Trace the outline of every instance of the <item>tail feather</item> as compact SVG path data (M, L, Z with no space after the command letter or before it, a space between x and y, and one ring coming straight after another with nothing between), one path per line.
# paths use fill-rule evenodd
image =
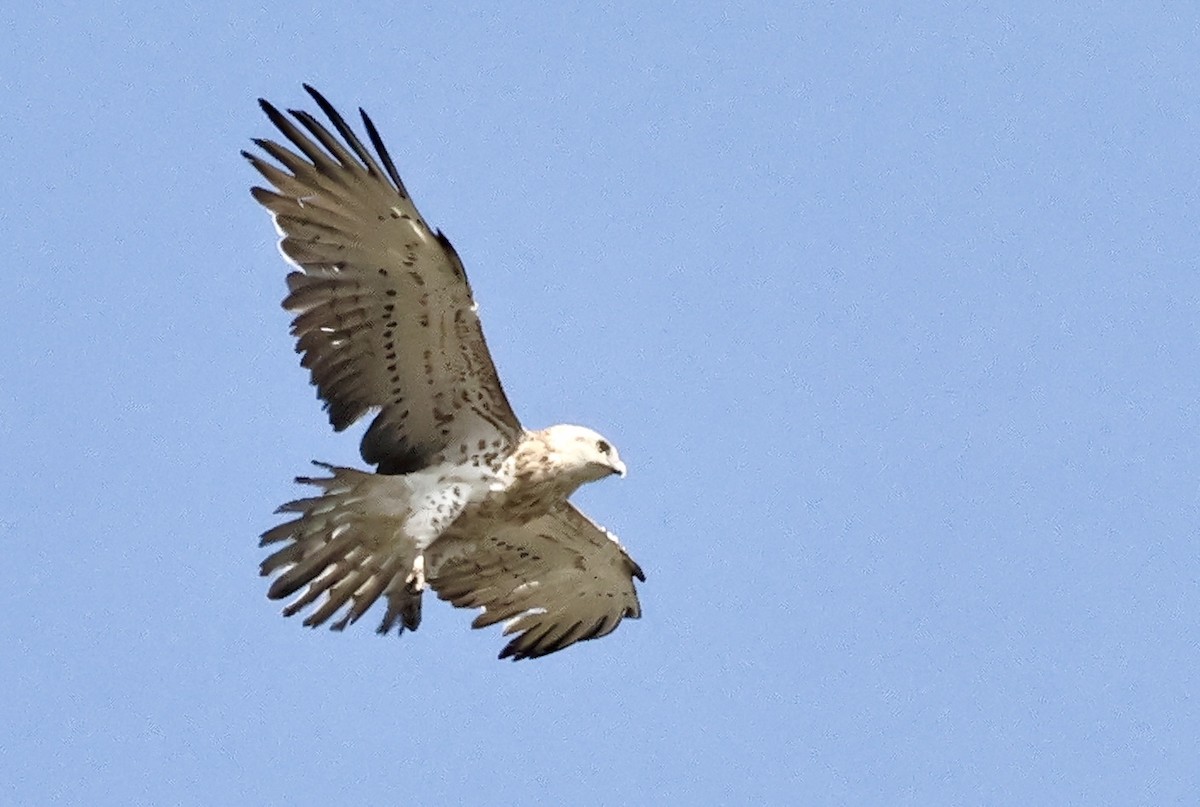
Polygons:
M328 538L324 533L298 538L296 544L278 551L263 561L262 570L265 575L285 565L291 566L273 582L268 592L269 599L281 599L290 596L303 587L315 583L326 570L344 563L345 555L355 547L357 536L353 531L347 530Z
M290 521L286 522L264 532L261 536L259 547L265 547L271 544L291 538L302 518Z
M306 618L305 624L313 626L320 625L342 609L369 579L373 571L369 566L363 567L360 558L348 557L345 568L339 565L337 575L340 579L326 591L326 600ZM343 620L331 627L338 629L338 623L344 628L347 622Z
M360 587L359 595L352 604L347 616L349 625L355 623L377 599L384 594L389 584L398 580L402 582L407 573L408 567L402 564L396 556L386 562ZM419 622L420 601L421 597L418 592L416 599L418 617L412 625L406 624L402 626L415 630ZM388 630L381 629L382 634ZM390 609L390 594L389 596L389 611Z
M399 533L400 521L393 510L404 491L396 487L398 479L315 462L331 473L330 477L297 477L298 482L321 488L321 494L288 502L276 511L282 513L298 513L299 517L263 532L261 546L287 541L263 560L259 571L265 576L279 573L267 591L269 599L282 599L300 594L282 610L285 616L292 616L316 604L303 623L316 628L343 612L329 627L338 631L357 621L380 597L386 595L387 609L378 632L414 630L420 625L421 593L408 591L404 581L416 556L416 545ZM377 503L386 501L394 512L379 512Z

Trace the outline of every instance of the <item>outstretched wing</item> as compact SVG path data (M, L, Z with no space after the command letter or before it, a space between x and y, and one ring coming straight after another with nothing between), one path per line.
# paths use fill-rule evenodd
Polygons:
M601 637L613 631L625 617L638 618L641 612L633 579L646 580L642 571L613 536L568 503L562 508L523 525L502 525L467 536L456 535L453 529L434 542L427 552L431 585L439 597L461 607L483 607L471 626L477 628L507 621L503 634L519 633L500 653L500 658L522 659L547 655L580 641Z
M294 121L260 98L261 108L296 150L262 138L253 141L282 168L256 155L241 152L275 189L252 188L252 196L271 212L281 237L280 252L301 270L287 276L289 292L282 306L296 314L291 330L335 429L341 431L370 411L380 410L361 442L362 457L383 473L406 473L428 466L450 446L464 446L493 465L510 453L522 430L502 389L484 338L469 284L460 259L445 236L430 229L414 206L370 118L360 110L374 155L322 95L304 85L336 130L336 135L306 111L289 110Z

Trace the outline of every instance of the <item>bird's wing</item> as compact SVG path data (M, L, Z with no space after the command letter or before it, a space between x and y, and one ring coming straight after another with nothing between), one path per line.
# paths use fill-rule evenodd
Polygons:
M580 641L601 637L613 631L624 618L638 618L641 613L633 578L645 581L643 572L614 537L569 503L549 514L520 525L501 525L469 535L458 535L453 528L433 543L427 552L430 584L439 597L461 607L483 609L471 625L476 628L507 621L503 634L519 634L504 647L499 658L522 659L547 655Z
M335 430L342 430L372 410L379 411L362 441L362 457L385 473L406 473L428 466L450 447L461 447L494 465L511 451L522 430L503 391L483 336L472 294L461 260L444 234L432 231L415 208L370 118L360 110L374 153L368 149L326 99L306 84L306 89L330 121L334 133L305 110L289 110L293 120L262 99L260 106L294 149L263 138L254 141L278 166L255 154L242 153L274 188L253 187L252 196L271 212L281 237L280 250L300 271L290 273L284 307L295 314L291 330Z

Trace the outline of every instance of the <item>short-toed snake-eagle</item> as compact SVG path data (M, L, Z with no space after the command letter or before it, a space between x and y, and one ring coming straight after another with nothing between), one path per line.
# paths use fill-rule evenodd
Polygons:
M446 236L428 226L412 202L372 121L362 112L370 150L322 95L305 85L333 130L306 111L290 110L290 119L265 100L259 105L290 145L263 139L253 141L269 157L242 152L272 188L254 187L251 195L270 212L281 237L280 251L298 269L288 274L284 308L295 315L291 331L335 430L341 431L369 413L376 413L361 442L361 455L375 472L319 464L328 475L297 479L318 491L279 508L295 517L263 534L262 543L275 549L261 564L263 575L276 575L267 595L274 599L296 597L283 611L288 616L307 609L306 625L341 629L359 619L381 597L387 605L378 632L416 630L425 586L456 606L482 609L473 627L505 623L504 634L516 634L499 655L516 659L541 656L612 632L623 619L641 616L633 579L645 576L615 537L582 514L567 498L582 484L626 471L612 444L589 428L565 424L531 432L522 428L503 391L485 342L464 267Z

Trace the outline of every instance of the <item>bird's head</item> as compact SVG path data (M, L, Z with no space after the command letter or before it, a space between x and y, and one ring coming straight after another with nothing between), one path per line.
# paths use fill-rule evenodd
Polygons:
M626 473L626 466L621 460L615 447L606 439L594 431L585 427L573 425L558 425L545 430L544 437L547 447L571 474L579 476L580 482L594 481L615 474L624 477Z

